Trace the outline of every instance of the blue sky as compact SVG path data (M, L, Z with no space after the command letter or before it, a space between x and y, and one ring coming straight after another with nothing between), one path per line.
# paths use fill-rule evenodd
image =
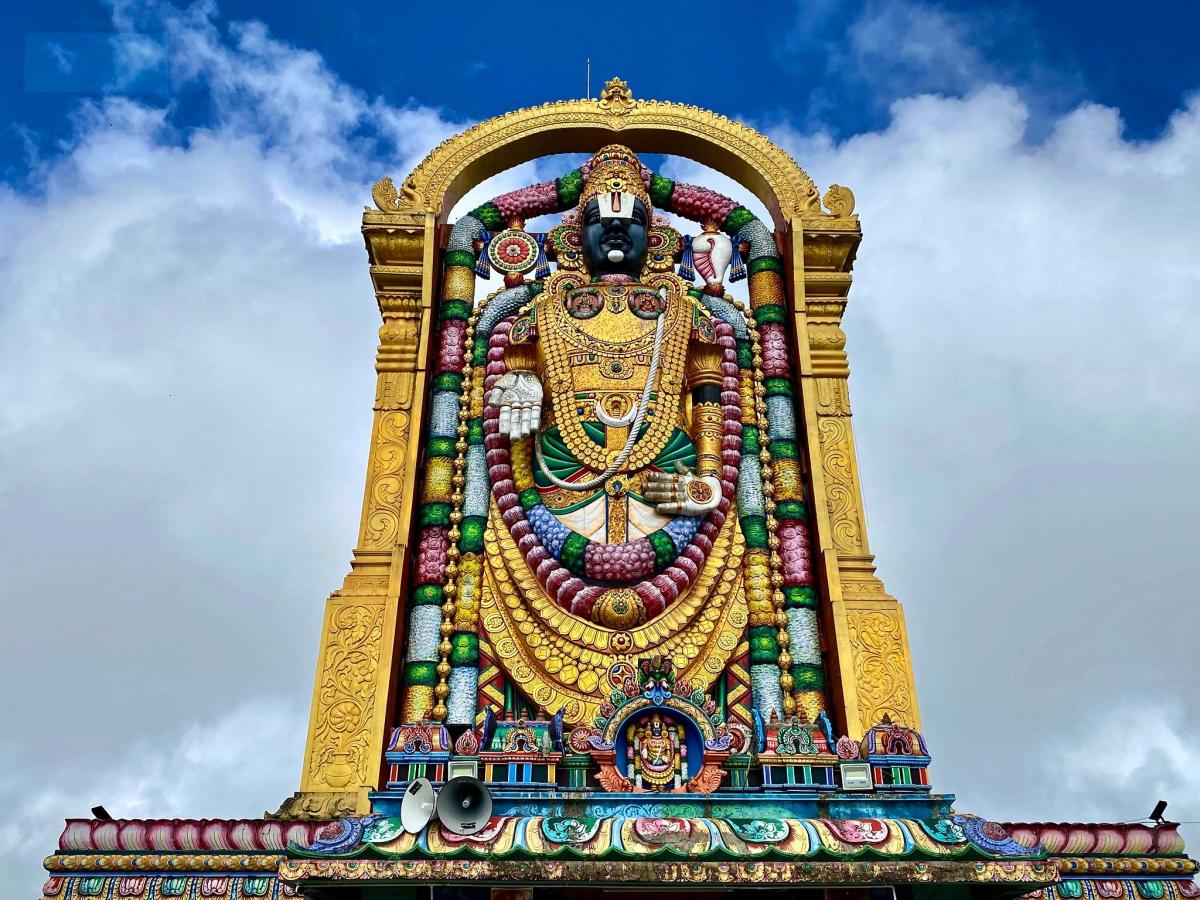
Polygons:
M372 3L304 5L227 0L219 5L225 21L260 20L278 38L315 51L349 84L396 107L413 101L439 108L451 122L484 118L518 107L583 94L585 57L592 57L594 85L616 72L624 73L641 96L666 97L731 112L765 123L786 118L844 137L883 125L892 100L922 91L961 93L994 78L1024 87L1042 118L1059 114L1085 99L1121 109L1128 138L1155 137L1187 91L1200 84L1200 57L1182 36L1200 31L1200 7L1185 0L1152 3L1134 13L1130 6L1075 0L1039 3L947 1L938 3L848 2L844 0L767 0L750 9L700 1L664 14L620 14L598 20L591 4L564 4L551 12L545 3L467 4L449 20L436 4ZM10 4L5 14L0 111L0 171L19 176L32 148L43 157L71 132L70 113L99 49L93 38L114 31L112 9L93 0L61 0L48 4ZM213 114L200 88L176 75L169 99L178 126L202 124ZM162 36L155 6L117 4L121 28ZM170 61L128 88L163 95ZM52 63L62 42L81 51L75 72L58 71ZM873 27L862 24L875 11Z
M1200 654L1195 653L1200 395L1195 388L1200 346L1200 89L1193 4L1160 4L1110 14L1093 3L977 4L912 0L764 5L762 14L700 3L627 33L589 15L507 4L503 17L463 6L452 21L417 7L206 3L17 6L5 11L0 156L0 682L23 686L7 692L0 741L0 888L33 896L62 818L101 802L117 816L257 816L296 789L324 597L343 580L360 512L379 322L359 229L372 181L405 175L435 144L487 115L583 92L583 57L592 56L595 85L617 73L641 96L693 102L757 126L789 151L818 183L851 186L864 231L846 317L856 440L872 546L885 586L905 604L935 788L958 794L958 808L1001 819L1131 821L1165 797L1178 819L1200 822ZM502 172L472 192L475 201L562 172L561 159ZM745 189L684 159L668 160L670 175L748 200ZM113 87L100 93L58 91L88 78Z

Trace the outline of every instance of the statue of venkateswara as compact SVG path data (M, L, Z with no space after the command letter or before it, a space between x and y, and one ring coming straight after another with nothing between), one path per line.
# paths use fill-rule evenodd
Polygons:
M561 711L568 726L591 722L633 665L651 653L669 659L682 679L713 694L728 722L750 724L752 705L767 719L803 706L814 719L825 707L807 527L804 509L780 258L771 232L749 212L719 193L655 176L628 148L614 143L562 178L496 198L455 223L445 257L442 308L405 676L404 717L469 724L485 706L515 716ZM472 279L492 268L505 273L507 288L476 304ZM687 239L655 217L656 205L698 223L700 233ZM565 210L564 223L543 236L525 231L526 218ZM749 274L749 308L727 296L722 282L731 263L733 280Z

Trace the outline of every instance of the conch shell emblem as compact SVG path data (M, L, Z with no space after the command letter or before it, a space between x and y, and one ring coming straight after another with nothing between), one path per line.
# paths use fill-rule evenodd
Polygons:
M721 284L732 259L733 248L731 239L724 233L717 231L705 231L692 239L692 248L695 271L703 278L706 284Z

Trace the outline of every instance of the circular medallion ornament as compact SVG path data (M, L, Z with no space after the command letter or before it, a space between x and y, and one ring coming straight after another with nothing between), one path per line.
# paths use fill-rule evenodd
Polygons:
M647 268L652 272L667 272L672 270L676 259L680 254L682 246L682 241L678 232L671 228L663 226L652 226L647 233Z
M982 833L991 840L996 841L1002 841L1008 838L1006 830L998 823L991 821L985 821L982 826Z
M590 748L589 737L595 733L595 729L582 726L572 730L569 735L568 740L568 744L571 750L578 754L587 753Z
M546 243L547 251L556 261L561 269L568 270L577 270L583 266L582 245L582 240L577 226L569 225L559 225L547 232Z
M533 316L527 315L522 315L517 318L512 327L510 333L510 342L519 344L524 342L533 334L535 327L535 320Z
M509 228L494 235L488 246L488 260L493 267L502 273L523 273L531 270L535 267L538 256L538 248L536 240L526 232Z
M666 298L664 293L656 291L641 289L636 289L629 293L628 304L629 308L637 317L650 320L658 318L666 309Z
M604 299L600 292L590 287L583 287L569 293L565 301L565 305L569 315L575 320L586 320L592 318L602 311L604 304Z
M610 667L607 673L607 685L610 690L624 690L625 683L629 680L633 680L636 684L636 669L632 664L626 661L622 661L614 664Z

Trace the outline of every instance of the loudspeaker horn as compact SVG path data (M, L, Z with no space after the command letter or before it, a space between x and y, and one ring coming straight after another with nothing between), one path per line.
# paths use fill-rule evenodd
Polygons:
M400 811L401 822L405 831L411 834L419 834L435 816L437 803L437 796L430 781L425 778L417 778L411 782L405 792Z
M465 835L477 832L483 828L490 819L493 805L489 791L483 783L474 777L460 776L451 779L444 785L437 798L436 809L437 816L445 827L452 832Z

